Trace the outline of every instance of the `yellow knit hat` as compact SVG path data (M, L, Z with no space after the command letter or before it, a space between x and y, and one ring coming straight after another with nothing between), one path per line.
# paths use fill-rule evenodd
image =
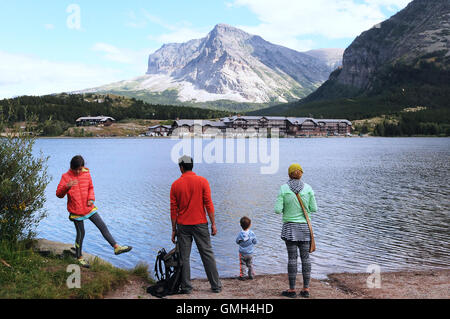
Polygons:
M288 173L290 177L294 172L299 170L300 171L303 173L303 170L300 164L295 163L293 164L289 167Z

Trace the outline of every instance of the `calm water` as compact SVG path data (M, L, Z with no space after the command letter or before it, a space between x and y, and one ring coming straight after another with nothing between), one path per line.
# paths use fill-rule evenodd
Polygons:
M266 175L260 174L261 164L197 164L194 171L210 180L219 233L212 239L220 276L237 276L239 271L238 250L235 239L240 229L239 218L247 214L253 221L253 229L259 240L254 260L257 273L279 273L287 271L287 255L284 243L280 238L281 217L273 212L274 202L280 185L287 181L287 167L294 162L300 162L305 171L303 179L314 188L319 209L312 220L317 242L317 250L312 256L313 277L322 278L327 274L335 272L365 272L369 264L379 264L383 271L450 267L450 138L322 138L318 139L280 139L280 168L276 174ZM147 262L152 268L157 251L163 247L172 248L169 206L169 194L171 183L181 174L170 159L171 149L178 141L158 139L39 139L34 148L49 156L49 172L53 179L47 189L47 204L48 216L38 227L38 235L54 241L74 242L75 230L66 210L66 199L58 199L54 194L62 173L67 171L72 155L82 154L91 170L100 214L119 243L131 245L135 248L129 254L114 256L111 249L93 224L87 220L84 249L105 259L120 267L130 268L140 261ZM206 277L194 244L191 263L193 277Z

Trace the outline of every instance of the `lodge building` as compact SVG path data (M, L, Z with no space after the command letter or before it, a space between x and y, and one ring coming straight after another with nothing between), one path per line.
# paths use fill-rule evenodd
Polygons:
M107 116L98 116L94 117L81 117L76 120L76 125L79 126L89 126L96 125L111 126L115 121L115 119L111 117Z
M149 128L147 133L145 134L148 136L157 136L161 137L162 136L168 136L171 134L172 130L172 126L168 125L156 125Z
M273 129L277 129L280 136L318 136L341 135L347 135L351 133L352 129L352 124L349 120L329 119L297 118L291 117L261 116L237 116L223 118L218 121L202 120L188 120L184 119L175 121L166 135L171 135L174 133L181 136L195 134L201 131L201 135L216 135L226 133L236 136L245 135L247 136L270 133ZM159 126L149 127L147 135L152 134L157 132Z

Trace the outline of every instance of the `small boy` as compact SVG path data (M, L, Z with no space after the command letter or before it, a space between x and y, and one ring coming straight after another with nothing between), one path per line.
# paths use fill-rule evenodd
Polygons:
M243 230L239 234L235 242L239 245L240 269L240 273L239 280L245 280L244 273L245 266L248 268L248 279L253 279L254 274L253 269L252 258L253 260L254 245L258 243L255 234L250 230L251 224L251 219L247 217L241 217L240 224Z

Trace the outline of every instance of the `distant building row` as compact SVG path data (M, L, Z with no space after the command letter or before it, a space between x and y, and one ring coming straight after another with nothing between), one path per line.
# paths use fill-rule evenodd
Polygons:
M352 129L352 124L349 120L329 119L297 118L291 117L257 116L234 116L232 117L223 118L218 121L200 120L177 120L171 125L158 125L150 127L147 133L148 136L161 136L199 134L217 135L226 133L238 135L241 134L266 134L271 132L275 129L278 130L280 136L308 136L347 135L351 133Z

